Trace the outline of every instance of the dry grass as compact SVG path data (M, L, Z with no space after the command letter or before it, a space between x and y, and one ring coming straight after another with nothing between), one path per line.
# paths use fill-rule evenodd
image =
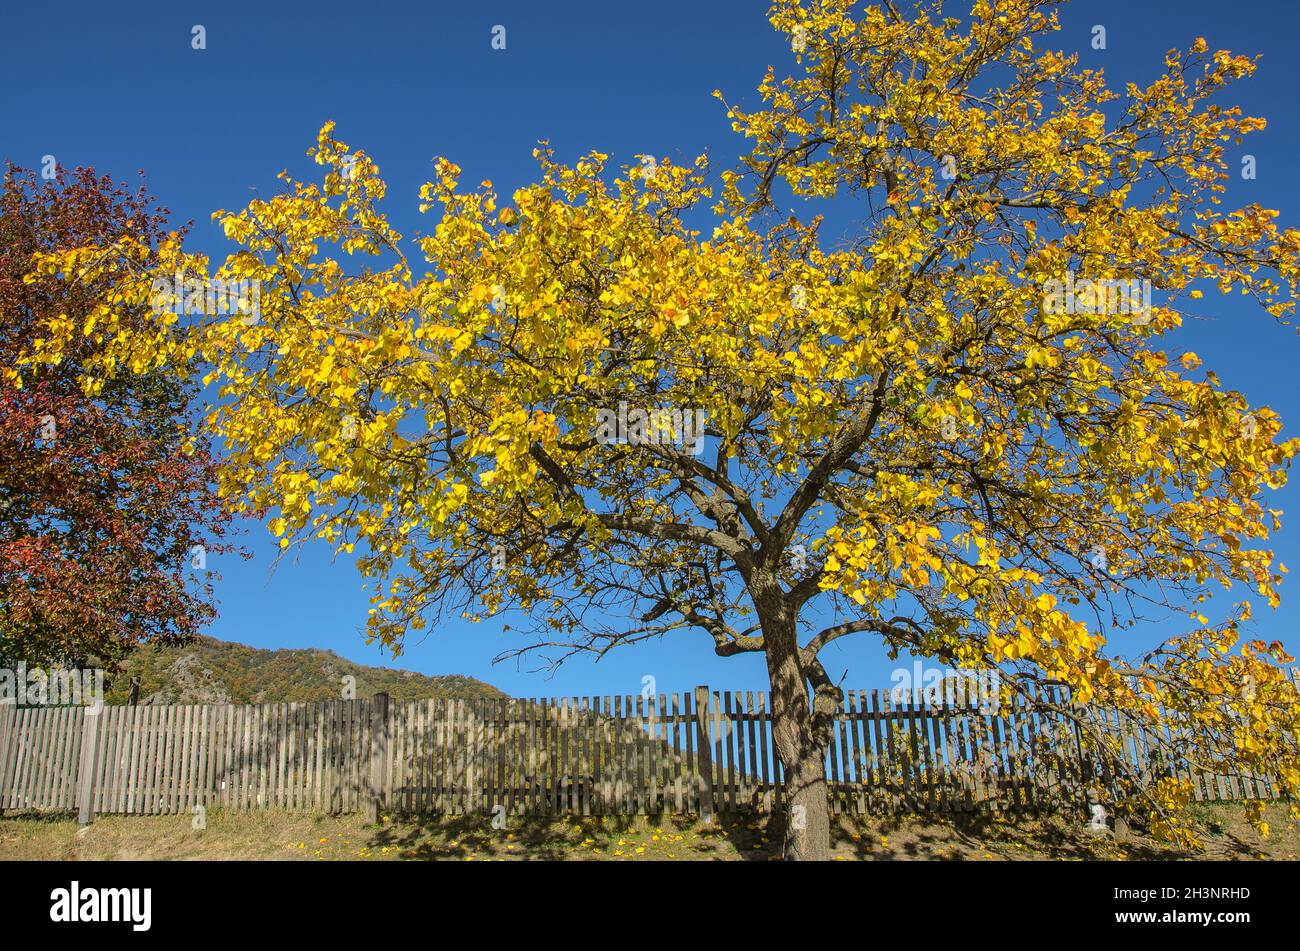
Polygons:
M360 815L333 817L277 812L233 813L211 810L204 830L192 829L192 816L104 816L82 831L71 818L12 815L0 818L0 860L246 859L265 860L390 860L413 859L482 860L771 860L780 856L780 826L762 817L721 821L709 828L691 817L510 820L504 829L493 829L490 816L416 819L386 816L378 826L366 824ZM1197 815L1205 834L1203 851L1185 855L1135 833L1122 836L1087 831L1081 820L988 818L937 821L926 817L873 817L840 823L835 830L835 857L839 860L921 860L1112 859L1133 860L1201 858L1294 860L1300 857L1300 827L1279 805L1268 809L1273 835L1262 840L1245 821L1239 805L1200 806Z

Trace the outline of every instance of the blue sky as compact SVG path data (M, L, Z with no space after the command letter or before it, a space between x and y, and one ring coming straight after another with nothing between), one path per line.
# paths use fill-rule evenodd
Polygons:
M50 154L63 166L86 165L131 181L139 169L178 223L194 220L193 247L221 257L226 247L208 215L275 191L280 169L308 176L307 150L324 120L336 119L340 138L376 158L389 185L388 210L404 234L416 230L416 193L437 154L461 164L467 183L490 177L503 194L534 179L533 146L548 138L562 161L596 148L627 164L643 152L686 160L707 149L720 168L742 151L711 91L748 102L767 64L788 64L789 49L766 22L762 0L658 0L654 3L534 2L424 3L185 3L113 5L77 2L10 6L0 38L0 157L33 168ZM1247 113L1268 117L1269 128L1248 140L1258 164L1257 180L1233 182L1228 203L1258 202L1281 211L1284 225L1300 224L1296 153L1300 143L1300 65L1293 49L1300 18L1293 0L1265 0L1234 6L1215 0L1081 0L1065 5L1056 45L1105 70L1112 87L1153 78L1166 50L1204 34L1212 47L1262 55L1261 69L1234 94ZM219 559L221 616L211 634L261 647L327 647L362 663L394 663L362 640L367 603L351 563L314 548L270 574L274 548L258 525L246 539L254 560ZM758 656L718 659L702 633L625 649L596 664L576 660L549 679L489 660L512 642L497 623L446 626L409 648L397 665L425 672L472 674L519 696L637 693L648 674L664 692L704 683L731 689L763 689L767 678ZM1293 362L1300 340L1259 312L1207 293L1201 317L1182 331L1176 347L1195 350L1226 384L1279 411L1293 436L1300 409ZM895 665L865 638L824 654L831 674L850 687L886 686ZM1257 605L1257 634L1300 648L1292 632L1300 612L1285 590L1279 611ZM1300 526L1292 517L1274 541L1283 562L1300 565ZM1271 506L1300 513L1300 485L1272 495ZM1089 47L1094 23L1107 29L1106 51ZM206 27L207 50L191 50L191 27ZM491 49L491 30L506 27L506 51Z

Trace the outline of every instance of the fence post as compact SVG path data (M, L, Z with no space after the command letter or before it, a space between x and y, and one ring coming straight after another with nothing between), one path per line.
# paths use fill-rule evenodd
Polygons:
M9 780L8 771L8 762L11 744L16 730L17 716L16 700L0 700L0 816L4 814L5 798L5 791L8 787Z
M367 821L372 824L378 823L381 809L386 806L387 793L389 748L389 694L380 691L372 697L370 725L371 733L371 765L369 797L367 805Z
M714 810L714 793L711 737L707 717L711 715L711 700L710 689L706 684L695 687L694 694L696 740L699 774L698 779L702 822L712 823Z
M78 804L78 822L80 826L87 826L92 822L95 802L95 778L99 758L98 753L102 705L99 709L87 708L83 714L81 753L79 758L77 788Z

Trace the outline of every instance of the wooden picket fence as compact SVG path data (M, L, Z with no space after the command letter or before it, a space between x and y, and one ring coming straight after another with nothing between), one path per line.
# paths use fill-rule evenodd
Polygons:
M94 814L166 814L216 807L239 811L270 808L337 813L383 810L414 814L505 813L509 815L702 814L781 809L785 774L773 745L767 695L697 688L693 693L558 699L437 699L392 703L386 695L351 701L249 705L106 706L96 714L82 707L0 707L0 810L77 811L84 823ZM832 812L1034 810L1079 804L1085 787L1095 786L1100 775L1082 754L1075 725L1018 699L991 714L968 702L893 702L889 690L846 691L826 756ZM1197 800L1267 799L1275 794L1267 778L1205 775L1176 763L1163 768L1191 780ZM1151 770L1143 737L1123 735L1123 759L1135 775ZM1047 690L1038 698L1060 706L1066 699Z

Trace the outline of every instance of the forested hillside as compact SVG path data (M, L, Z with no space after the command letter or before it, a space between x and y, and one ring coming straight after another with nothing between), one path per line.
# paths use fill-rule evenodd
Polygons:
M355 677L356 696L361 699L383 690L396 700L442 697L464 698L505 696L500 690L476 679L458 675L428 676L409 671L360 665L347 660L330 651L317 649L267 650L201 636L184 647L140 647L130 655L107 688L107 701L114 704L127 703L133 676L140 679L140 704L297 702L341 699L345 676Z

